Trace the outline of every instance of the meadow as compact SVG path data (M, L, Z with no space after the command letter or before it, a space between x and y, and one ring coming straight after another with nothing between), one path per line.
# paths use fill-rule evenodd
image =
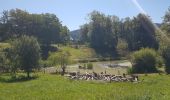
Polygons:
M10 81L10 77L8 74L4 74L0 75L0 100L170 100L170 76L168 75L148 74L147 76L143 75L140 75L140 82L138 83L124 82L117 82L110 83L95 81L81 81L71 80L66 78L59 75L55 75L38 73L39 74L33 74L37 76L37 79L27 80Z
M73 46L65 46L61 45L60 47L56 47L58 46L54 44L55 45L51 45L58 48L59 48L60 51L69 52L70 54L70 58L76 60L82 59L93 58L97 56L97 55L94 50L95 49L90 48L86 46L78 46L77 48Z

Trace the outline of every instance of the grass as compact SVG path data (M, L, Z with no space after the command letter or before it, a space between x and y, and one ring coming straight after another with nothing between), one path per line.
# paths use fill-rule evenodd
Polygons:
M5 82L2 80L0 80L0 100L170 100L170 76L166 75L159 75L153 74L155 75L142 76L141 75L140 80L144 80L142 82L138 83L105 83L101 82L79 81L75 81L56 75L43 74L39 74L39 78L30 80L29 81L15 82ZM1 75L0 77L3 78L7 79L10 77L7 75Z
M71 59L84 59L94 57L96 56L95 51L93 49L86 47L78 48L78 49L67 46L64 46L60 48L62 51L66 51L70 53L71 55Z
M10 47L10 44L8 43L1 43L0 41L0 51L3 49Z

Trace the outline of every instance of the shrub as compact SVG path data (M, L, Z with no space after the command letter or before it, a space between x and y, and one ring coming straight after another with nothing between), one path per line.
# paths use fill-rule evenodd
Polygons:
M133 68L128 68L127 71L128 74L132 74L133 72Z
M135 73L149 73L156 72L157 70L156 66L158 65L160 59L159 55L157 55L156 51L152 49L146 48L144 48L140 50L133 53L131 57L132 63L132 72ZM159 59L159 60L157 59L158 57Z
M70 53L69 52L59 51L57 52L53 52L55 53L50 52L49 55L48 59L47 60L47 65L50 66L60 66L62 62L63 63L66 64L66 65L74 63L73 62L70 57Z
M93 69L93 64L91 63L87 63L87 67L86 65L87 69Z

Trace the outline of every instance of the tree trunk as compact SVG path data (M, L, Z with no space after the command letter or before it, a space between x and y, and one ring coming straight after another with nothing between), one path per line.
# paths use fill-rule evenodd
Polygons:
M27 78L31 77L30 76L30 72L28 70L27 72Z
M65 67L62 67L62 70L61 75L64 76L65 72Z

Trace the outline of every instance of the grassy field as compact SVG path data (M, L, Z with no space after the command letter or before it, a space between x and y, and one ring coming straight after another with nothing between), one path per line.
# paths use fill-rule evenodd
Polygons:
M96 55L95 51L92 49L87 47L83 47L79 48L78 49L67 46L62 46L64 47L60 47L60 50L68 52L71 54L71 59L84 59L89 58L97 56Z
M0 52L2 48L3 49L10 47L10 44L8 43L0 43Z
M142 82L138 83L108 83L100 82L80 81L74 81L57 75L43 74L38 74L39 77L35 79L27 81L13 82L4 81L8 79L9 79L9 77L10 76L2 74L4 75L0 75L0 100L170 100L170 76L166 75L156 75L140 76L140 80L142 80Z

